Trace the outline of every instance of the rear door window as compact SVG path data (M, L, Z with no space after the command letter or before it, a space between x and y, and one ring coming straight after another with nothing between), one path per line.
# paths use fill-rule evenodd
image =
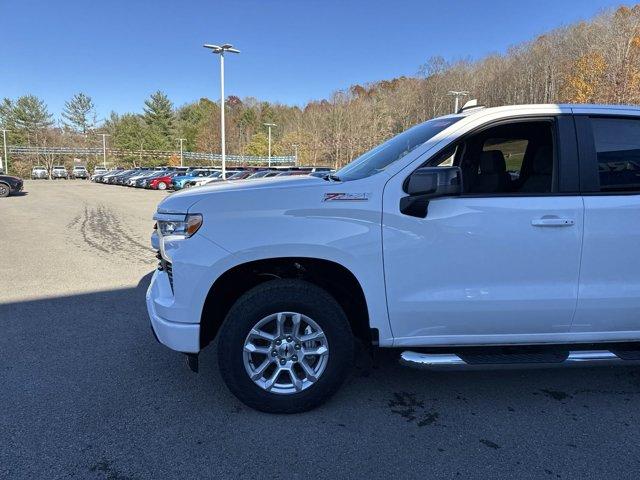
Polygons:
M606 118L592 118L591 122L597 158L601 192L640 192L640 120L636 119Z

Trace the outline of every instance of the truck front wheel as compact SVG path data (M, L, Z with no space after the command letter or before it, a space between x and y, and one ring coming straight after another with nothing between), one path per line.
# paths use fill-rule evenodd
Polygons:
M336 392L348 374L353 363L354 349L354 339L344 311L330 294L313 284L300 280L273 280L257 286L240 297L230 310L218 335L218 360L221 374L230 391L245 404L257 410L273 413L295 413L309 410L323 403Z

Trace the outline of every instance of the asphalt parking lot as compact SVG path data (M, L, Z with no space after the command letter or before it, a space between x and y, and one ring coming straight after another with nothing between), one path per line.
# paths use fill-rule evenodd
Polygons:
M85 181L26 181L24 194L0 200L0 478L146 479L151 478L348 478L637 478L640 467L640 367L478 372L426 373L398 366L395 355L383 354L375 366L362 355L348 382L329 403L314 411L294 416L269 415L247 409L226 390L218 373L213 346L201 354L201 371L196 375L188 371L182 356L156 343L150 333L143 297L156 261L148 243L155 206L168 193L92 184Z

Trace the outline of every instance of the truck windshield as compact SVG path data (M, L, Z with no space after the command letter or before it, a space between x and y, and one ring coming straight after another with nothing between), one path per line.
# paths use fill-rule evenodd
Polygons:
M450 117L436 118L413 127L381 144L357 158L335 173L332 177L341 180L354 180L367 177L383 171L390 165L403 157L427 141L446 128L463 118L462 116L452 116Z

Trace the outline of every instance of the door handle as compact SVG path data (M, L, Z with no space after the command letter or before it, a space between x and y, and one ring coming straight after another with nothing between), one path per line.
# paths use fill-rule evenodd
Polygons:
M575 225L575 220L567 218L548 218L542 217L544 218L535 219L531 221L532 226L541 227L564 227L571 226Z

